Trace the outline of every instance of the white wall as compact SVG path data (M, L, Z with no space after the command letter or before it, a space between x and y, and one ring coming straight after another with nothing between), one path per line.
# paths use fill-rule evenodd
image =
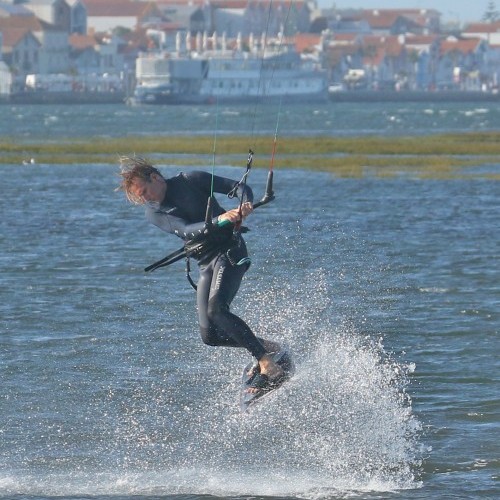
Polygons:
M2 61L0 61L0 96L5 96L10 94L12 78L10 71L6 64Z

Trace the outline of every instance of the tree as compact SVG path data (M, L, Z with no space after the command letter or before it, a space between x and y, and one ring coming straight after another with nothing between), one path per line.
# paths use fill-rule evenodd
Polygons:
M498 10L496 9L496 5L494 0L490 0L488 4L487 9L483 15L482 19L484 22L493 23L499 20L500 18L500 14Z

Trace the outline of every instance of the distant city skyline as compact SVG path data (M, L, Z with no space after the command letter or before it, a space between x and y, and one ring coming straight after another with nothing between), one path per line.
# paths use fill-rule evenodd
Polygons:
M455 0L451 3L450 0L318 0L319 6L325 8L335 6L342 9L349 8L363 8L368 9L381 8L391 9L404 8L427 9L434 9L442 13L442 21L457 21L462 24L481 20L489 5L489 0L480 0L475 2L470 0ZM495 0L496 9L500 11L500 0Z

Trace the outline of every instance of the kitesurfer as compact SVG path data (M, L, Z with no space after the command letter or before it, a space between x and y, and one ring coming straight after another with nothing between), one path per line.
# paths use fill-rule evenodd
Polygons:
M230 311L230 305L238 290L242 279L249 266L248 252L240 231L233 231L234 225L238 225L253 211L253 193L249 186L230 179L199 171L182 173L170 178L165 178L160 171L146 160L138 157L121 157L121 182L119 187L132 203L145 206L147 220L165 232L174 234L183 239L188 248L190 244L196 250L192 255L198 262L200 274L197 289L197 303L199 324L202 340L206 345L246 348L256 359L252 381L249 385L249 392L260 392L270 390L280 384L284 376L283 368L274 361L271 354L281 349L279 344L257 337L243 320ZM225 211L214 198L209 231L206 222L207 200L214 192L228 194L236 189L236 196L241 200L239 208Z

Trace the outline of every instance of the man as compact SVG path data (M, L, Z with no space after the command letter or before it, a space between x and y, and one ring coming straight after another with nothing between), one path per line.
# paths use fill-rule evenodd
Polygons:
M200 248L195 257L198 261L200 274L197 290L197 301L199 324L202 339L205 344L213 346L245 347L258 361L252 369L248 392L256 394L267 392L281 383L285 376L283 368L273 360L272 354L281 348L277 343L258 338L241 318L230 312L230 305L238 290L244 274L250 265L245 243L239 231L233 231L234 226L239 224L253 211L253 194L249 187L229 179L198 171L186 173L167 179L157 169L144 159L136 157L122 157L121 162L121 182L120 187L132 203L146 206L146 218L163 231L177 235L188 244L194 240ZM236 196L241 200L240 207L227 211L213 198L212 215L212 229L207 232L205 223L208 199L213 192L227 194L234 193L236 187Z

